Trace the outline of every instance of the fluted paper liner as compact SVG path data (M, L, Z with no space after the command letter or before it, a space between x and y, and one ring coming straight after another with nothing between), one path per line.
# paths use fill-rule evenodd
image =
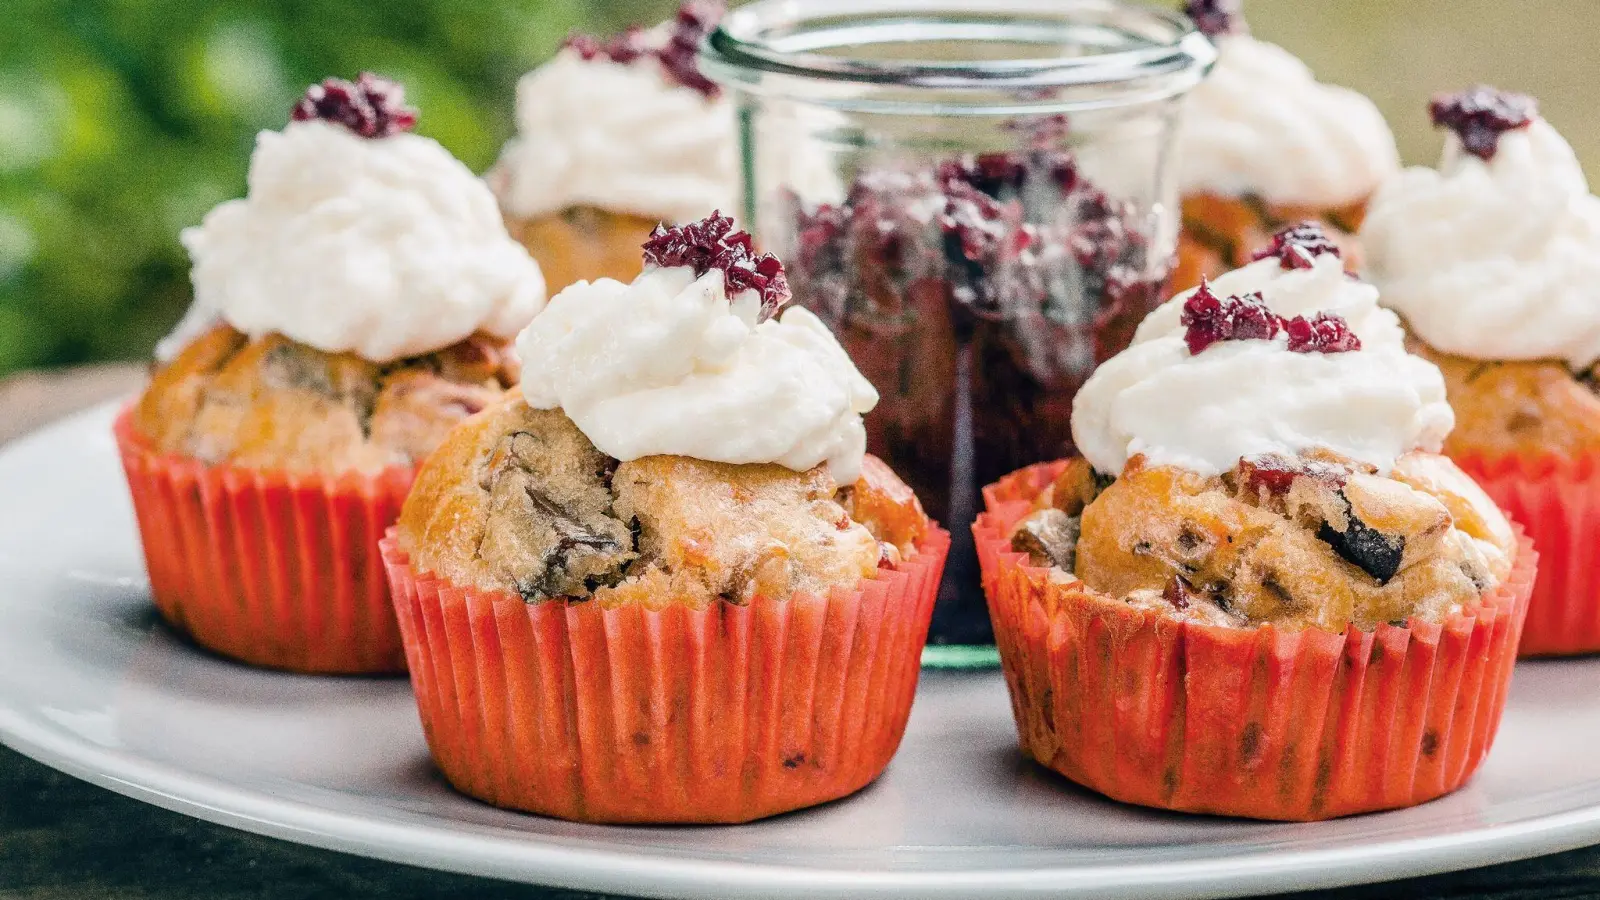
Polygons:
M405 657L378 547L382 534L398 517L415 470L399 466L375 475L348 473L338 477L207 465L187 457L157 453L133 428L129 411L123 412L113 428L129 484L149 572L154 603L168 622L208 649L253 665L307 673L368 674L404 672Z
M1523 657L1571 655L1600 652L1600 453L1570 457L1546 454L1489 458L1472 454L1453 458L1524 529L1540 551L1540 563L1520 648Z
M1353 627L1340 634L1314 628L1290 632L1273 627L1231 628L1184 622L1090 592L1081 581L1060 579L1011 550L1006 535L1065 464L1057 461L1026 468L985 489L987 510L974 525L983 576L1023 752L1083 786L1124 802L1182 811L1275 820L1316 820L1423 803L1457 789L1468 780L1488 752L1500 722L1537 561L1531 542L1521 533L1513 573L1476 608L1438 623L1415 621L1365 632Z
M460 587L414 569L392 535L382 543L425 735L435 762L456 789L492 804L571 820L611 823L738 823L835 800L863 788L883 772L903 736L917 682L921 655L950 538L935 528L897 570L883 570L853 590L835 589L827 596L758 597L742 607L720 601L701 611L676 603L655 611L635 605L608 609L593 601L549 600L529 603L516 594Z

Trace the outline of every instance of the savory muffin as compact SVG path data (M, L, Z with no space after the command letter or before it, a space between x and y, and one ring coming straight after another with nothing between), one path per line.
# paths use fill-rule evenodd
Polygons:
M1337 246L1312 223L1279 233L1258 261L1171 299L1142 323L1130 348L1101 366L1080 393L1072 428L1083 458L1031 467L989 487L989 510L974 527L1025 753L1070 778L1121 800L1179 810L1271 819L1317 819L1418 803L1459 787L1485 755L1498 718L1534 571L1534 553L1492 501L1438 450L1453 422L1438 369L1407 352L1397 317L1377 305L1377 290L1346 275ZM1372 703L1351 710L1341 698L1365 686Z
M685 0L673 21L648 30L632 27L606 40L584 35L571 37L553 60L523 76L516 88L517 131L486 178L496 193L510 230L540 262L553 293L577 281L607 277L629 280L641 271L638 249L660 221L692 221L716 209L737 209L739 164L732 105L697 68L697 47L723 12L720 1Z
M1410 168L1380 189L1363 232L1370 276L1407 325L1415 351L1440 366L1458 423L1444 449L1528 530L1543 556L1521 649L1526 656L1600 651L1600 582L1593 573L1589 498L1596 488L1594 455L1600 448L1600 399L1595 388L1600 355L1600 307L1593 296L1600 279L1600 200L1591 193L1572 148L1539 113L1531 97L1482 86L1432 99L1429 112L1435 124L1446 131L1444 154L1438 169Z
M1264 244L1275 230L1300 221L1315 220L1342 250L1351 268L1360 266L1359 231L1368 199L1381 183L1400 168L1393 134L1373 102L1355 91L1318 82L1302 61L1279 46L1252 37L1236 0L1189 0L1184 7L1192 20L1218 46L1218 60L1209 77L1186 98L1185 123L1178 161L1183 224L1173 285L1184 289L1248 262L1251 249Z
M1413 619L1437 623L1477 605L1483 593L1507 577L1516 542L1510 524L1481 490L1444 457L1415 451L1399 458L1387 474L1318 449L1297 458L1258 455L1219 475L1205 476L1172 466L1149 466L1135 456L1117 479L1086 497L1079 486L1096 484L1086 460L1072 459L1055 483L1032 501L1039 509L1017 523L1010 537L1012 550L1028 553L1035 565L1055 566L1104 595L1181 620L1228 627L1320 628L1337 633L1353 626L1364 631Z
M914 494L882 463L866 455L862 417L877 397L821 322L803 308L779 312L789 298L783 267L719 214L703 221L655 232L645 246L643 272L628 285L608 279L579 283L558 294L517 340L526 367L520 391L458 426L424 465L384 548L426 734L440 770L463 792L499 805L586 822L741 822L835 799L856 791L883 771L904 730L949 536L929 522ZM451 635L494 634L465 644Z
M1432 99L1429 111L1435 125L1448 131L1439 169L1411 168L1384 186L1375 199L1363 239L1371 246L1367 272L1384 293L1385 303L1404 317L1418 352L1440 364L1459 423L1445 448L1452 455L1538 453L1577 454L1600 448L1600 399L1595 398L1593 369L1600 360L1600 319L1592 296L1600 271L1600 200L1591 194L1572 148L1538 112L1533 98L1482 86Z
M540 262L553 293L577 281L607 277L628 281L642 271L638 249L658 223L691 222L718 210L744 209L737 112L733 101L699 68L698 48L723 14L722 0L684 0L673 19L650 29L631 27L607 39L580 34L569 38L553 59L524 75L516 86L516 131L486 177L498 198L509 229ZM813 119L829 113L788 111L775 131L764 126L756 138L776 148L755 174L760 183L783 183L814 201L835 200L841 189L832 162L783 130L824 127Z
M479 333L434 353L378 364L353 353L328 353L273 332L253 340L227 324L218 325L189 344L170 362L157 368L132 410L131 426L156 452L186 457L207 464L290 471L373 472L392 466L414 466L437 446L452 426L495 402L516 380L516 360L503 340Z
M193 260L194 304L175 332L159 346L151 383L116 425L135 500L156 604L171 623L210 649L254 664L312 672L397 672L404 659L376 552L376 541L397 514L415 465L438 444L450 427L495 401L517 377L509 340L544 302L539 266L507 234L488 188L436 142L408 132L417 119L396 83L366 74L354 83L331 79L309 89L282 132L262 132L250 165L249 196L222 204L182 236Z
M420 472L397 529L398 545L411 556L413 566L456 584L518 595L528 602L588 598L607 608L635 603L650 610L678 604L701 610L721 601L745 606L757 597L779 598L851 587L912 553L930 526L916 498L880 461L865 459L859 479L840 488L824 466L798 473L778 464L732 464L659 454L621 462L600 452L560 410L533 409L520 397L510 396L460 428ZM853 518L850 509L863 509L864 522Z

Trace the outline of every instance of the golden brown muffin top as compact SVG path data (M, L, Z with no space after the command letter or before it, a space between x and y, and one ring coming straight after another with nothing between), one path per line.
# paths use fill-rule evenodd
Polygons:
M1595 393L1599 367L1577 375L1557 360L1510 361L1477 360L1441 352L1413 336L1407 348L1437 365L1444 376L1448 399L1457 421L1443 448L1450 456L1480 455L1491 458L1512 455L1579 455L1600 450L1600 394Z
M1509 575L1516 540L1504 517L1477 485L1443 456L1414 451L1400 458L1390 475L1321 452L1298 459L1268 457L1245 462L1222 476L1205 477L1171 466L1145 466L1139 456L1109 485L1095 478L1087 463L1077 459L1036 502L1036 511L1020 522L1011 535L1013 549L1031 554L1035 563L1072 573L1093 590L1183 620L1238 627L1266 624L1292 629L1315 626L1340 633L1350 624L1365 630L1414 618L1435 622L1478 603L1484 593Z
M775 464L730 465L674 456L654 456L621 463L600 453L560 410L533 410L522 398L511 395L455 429L421 469L401 515L397 537L417 568L456 584L519 593L531 602L554 598L592 598L608 606L638 603L654 609L674 602L702 609L718 599L743 605L756 595L782 598L798 592L823 593L834 587L851 588L882 566L895 566L930 527L915 498L885 465L869 457L859 480L841 492L823 467L800 473Z
M133 427L160 452L183 455L208 463L305 472L375 472L389 466L414 466L438 445L452 426L495 401L517 380L516 363L505 341L479 334L432 354L377 365L350 353L330 354L274 334L253 340L222 324L189 344L174 360L156 369L133 411Z

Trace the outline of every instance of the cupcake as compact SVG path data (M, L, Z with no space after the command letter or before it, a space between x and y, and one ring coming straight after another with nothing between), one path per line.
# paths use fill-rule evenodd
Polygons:
M1283 48L1251 37L1236 0L1187 0L1186 10L1198 29L1214 40L1220 56L1208 78L1187 97L1178 170L1183 212L1174 287L1185 288L1248 262L1248 254L1282 226L1314 219L1343 250L1352 268L1359 264L1358 232L1369 196L1400 167L1394 138L1382 115L1368 98L1350 89L1319 83L1304 63Z
M1080 392L1071 425L1083 457L1023 469L986 489L987 509L974 528L1022 748L1027 755L1082 785L1125 802L1182 811L1278 820L1313 820L1422 803L1462 786L1486 754L1498 727L1535 566L1532 548L1477 485L1437 451L1453 423L1442 377L1434 366L1406 352L1399 323L1370 286L1346 276L1336 245L1309 223L1279 235L1264 258L1167 302L1142 323L1131 347L1100 367Z
M1440 167L1407 169L1378 191L1363 233L1369 275L1408 326L1416 351L1440 366L1458 422L1444 449L1525 527L1544 557L1522 643L1525 656L1600 651L1600 595L1593 534L1600 526L1600 507L1587 501L1600 490L1600 399L1595 388L1600 362L1600 312L1593 287L1600 282L1600 200L1592 195L1572 148L1523 95L1478 86L1462 93L1434 98L1429 107L1433 122L1447 133Z
M369 673L402 671L404 657L376 543L397 516L415 467L459 421L497 401L517 375L510 340L544 303L544 284L537 264L507 235L487 187L436 142L407 132L416 119L397 84L365 73L356 84L332 79L309 89L283 132L262 132L251 160L248 197L223 203L182 236L193 262L194 302L178 329L158 347L152 383L118 420L115 431L131 487L156 605L170 623L210 650L253 664L305 672Z
M526 367L520 391L456 428L423 466L398 524L383 545L425 733L437 765L458 790L496 805L587 822L742 822L836 799L864 787L885 768L904 731L949 535L929 522L913 493L866 448L861 418L877 397L818 318L801 308L779 312L789 295L782 267L723 216L655 233L645 246L643 272L629 284L607 279L577 284L558 294L517 340Z

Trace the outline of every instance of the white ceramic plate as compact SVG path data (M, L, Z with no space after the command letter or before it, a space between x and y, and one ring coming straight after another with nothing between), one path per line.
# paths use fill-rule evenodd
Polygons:
M623 828L586 826L504 812L455 795L432 770L405 680L323 679L254 671L195 651L160 626L151 611L131 513L110 436L109 406L69 420L0 451L0 738L17 750L97 784L188 814L280 838L422 866L576 888L665 897L732 898L847 898L1180 897L1225 896L1365 882L1500 862L1600 841L1600 660L1525 665L1519 670L1499 742L1478 778L1459 794L1410 810L1319 824L1274 825L1163 814L1115 804L1084 792L1019 758L999 675L926 675L903 747L886 775L864 793L823 808L739 828Z

